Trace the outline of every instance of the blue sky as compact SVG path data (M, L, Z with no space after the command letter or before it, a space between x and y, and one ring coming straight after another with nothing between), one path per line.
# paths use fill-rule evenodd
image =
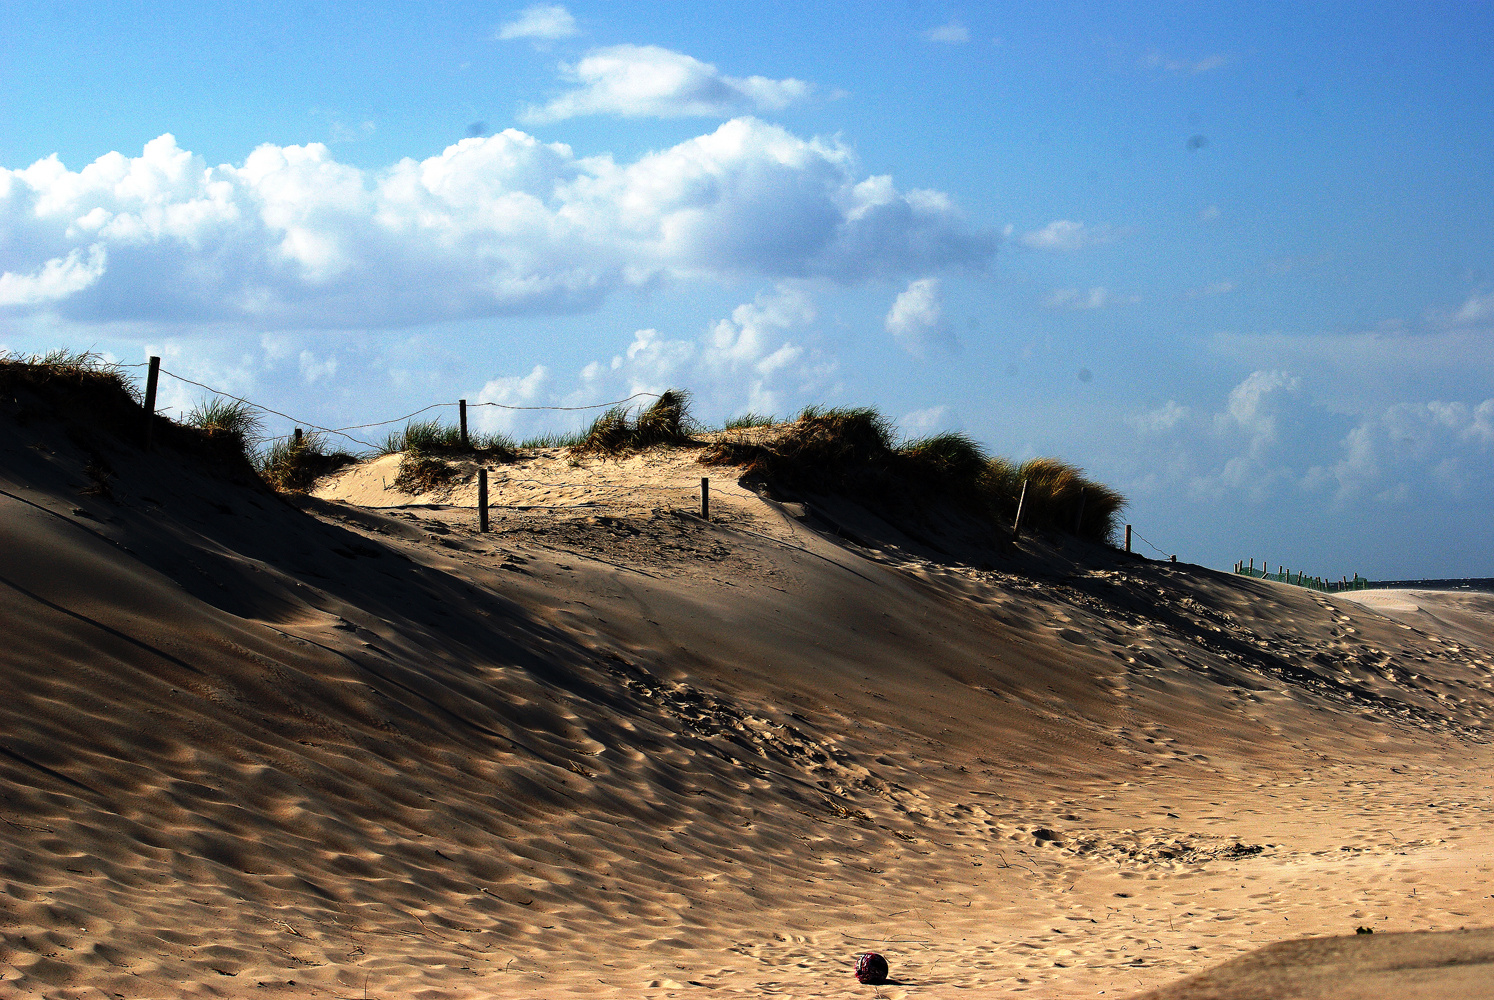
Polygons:
M1332 576L1358 571L1375 577L1494 576L1494 137L1494 20L1483 7L1126 5L335 4L15 3L0 17L0 349L92 348L127 363L160 353L168 369L326 426L362 424L456 397L520 405L577 405L683 384L709 421L749 410L786 415L811 402L881 407L910 434L962 429L1001 455L1061 455L1127 493L1136 530L1171 554L1221 568L1248 556ZM577 417L483 410L495 427L521 434L566 426ZM168 379L163 403L188 408L201 394Z

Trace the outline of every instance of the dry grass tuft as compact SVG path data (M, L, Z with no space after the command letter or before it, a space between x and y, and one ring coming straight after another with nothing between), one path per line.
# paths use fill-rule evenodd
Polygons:
M42 355L24 355L0 353L0 390L12 395L27 392L55 417L80 427L110 430L117 436L127 432L124 428L143 427L141 397L120 366L95 353L58 350Z
M1009 519L1015 518L1023 482L1028 483L1024 526L1061 531L1108 543L1118 527L1120 515L1127 503L1124 496L1109 487L1086 478L1082 469L1055 458L1041 457L1016 465L1002 458L990 462L985 490L1003 516Z
M937 483L944 489L960 491L964 493L978 492L990 460L982 447L967 435L957 432L949 432L933 436L916 439L901 446L897 451L907 472L914 477Z
M1085 478L1080 469L1054 459L1035 459L1020 465L988 456L982 447L966 435L952 432L896 444L893 424L873 409L825 409L809 407L778 436L761 443L729 435L708 446L700 460L703 464L736 466L771 483L785 487L849 496L877 508L914 507L936 500L950 500L994 520L1010 523L1015 517L1024 479L1028 484L1024 525L1075 534L1098 541L1110 541L1126 501L1118 492ZM1077 522L1081 492L1084 499L1082 519Z
M79 491L81 495L98 497L107 500L114 500L112 482L116 475L112 467L103 456L95 452L90 457L83 471L88 483Z
M548 432L532 436L524 439L518 443L517 448L523 450L538 450L560 448L576 448L584 442L587 436L585 430Z
M401 460L399 469L393 484L397 490L410 495L418 495L431 492L446 486L458 475L457 471L441 459L417 452L406 452Z
M727 436L708 446L700 461L708 465L733 465L771 482L790 487L856 495L877 491L887 485L895 458L892 424L874 409L824 409L809 406L779 437L760 445Z
M197 428L211 439L222 439L247 456L250 448L258 441L263 427L262 421L254 407L241 401L215 398L195 405L185 416L185 425Z
M326 451L324 434L312 432L303 435L299 440L293 437L275 439L259 457L258 470L265 482L280 492L302 493L309 491L318 479L357 461L356 457L344 451Z
M57 350L41 355L0 354L0 387L11 389L23 386L34 389L92 390L116 401L133 402L137 408L140 404L140 396L117 363L107 361L96 352L75 352Z
M694 424L689 412L691 400L690 394L686 390L671 389L665 391L657 400L638 415L634 425L636 441L635 446L641 449L663 444L678 444L687 441Z
M512 440L502 434L469 431L468 444L463 444L459 427L442 424L436 420L409 422L403 430L391 432L378 449L383 454L407 453L426 456L437 455L455 455L475 456L498 462L513 462L517 457Z
M771 426L778 422L774 416L748 412L727 420L724 426L725 430L739 430Z
M681 445L691 443L690 433L697 428L690 412L691 395L685 390L669 389L652 404L634 415L624 407L614 407L595 419L585 438L572 449L579 454L589 453L607 456L617 456L665 445Z

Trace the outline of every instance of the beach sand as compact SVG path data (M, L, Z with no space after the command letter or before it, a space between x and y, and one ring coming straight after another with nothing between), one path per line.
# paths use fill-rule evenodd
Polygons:
M607 462L550 451L492 470L492 533L476 531L474 465L442 492L410 497L392 490L398 457L357 465L293 501L206 473L168 452L118 452L103 496L87 450L56 425L32 419L0 437L0 622L0 995L60 997L802 997L1135 996L1286 939L1354 934L1383 948L1400 933L1494 926L1489 720L1494 708L1490 595L1332 596L1042 536L1005 551L950 515L899 528L832 497L775 501L681 449ZM863 987L850 978L854 955L869 948L888 956L893 983ZM700 476L711 475L712 521L698 519Z

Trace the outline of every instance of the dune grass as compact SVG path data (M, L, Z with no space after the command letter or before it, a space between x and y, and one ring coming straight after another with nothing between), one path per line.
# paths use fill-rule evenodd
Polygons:
M1027 485L1024 526L1063 532L1110 543L1127 500L1115 490L1086 478L1081 469L1053 458L1038 458L1019 464L989 454L977 443L962 433L951 432L899 442L895 426L883 415L871 408L825 408L810 406L777 437L762 444L726 437L708 447L700 459L705 464L737 466L770 482L811 491L847 495L885 508L897 497L908 503L946 498L992 519L1010 523L1015 517L1024 481Z
M560 448L574 448L582 444L588 435L586 431L576 430L574 431L548 432L523 439L515 446L520 450L536 450Z
M106 361L102 355L89 351L77 352L60 349L42 354L25 355L13 353L0 353L0 385L6 388L24 386L35 389L86 389L101 390L115 402L132 402L139 407L141 397L118 363Z
M724 430L740 430L774 425L777 421L775 417L749 411L727 420L724 426Z
M621 406L611 408L595 419L582 441L572 448L578 454L594 454L613 457L636 452L663 445L679 445L691 443L690 434L698 427L690 413L691 395L685 390L669 389L650 405L635 412Z
M1116 490L1086 478L1081 469L1055 458L1038 457L1016 465L1001 459L992 461L989 495L1002 498L1001 512L1014 518L1023 481L1028 485L1024 523L1033 527L1064 531L1097 540L1110 541L1120 525L1120 516L1127 503L1126 498Z
M445 461L420 452L406 452L403 456L393 484L396 489L412 496L431 492L447 485L458 476L458 471Z
M309 491L318 479L344 466L358 461L357 457L345 451L327 449L325 434L310 431L299 438L291 437L273 439L257 458L257 470L264 481L280 492L300 493Z
M380 454L404 453L425 456L475 456L508 463L516 458L514 442L504 434L468 430L468 444L463 444L459 427L433 420L411 421L402 429L389 433L379 447Z
M255 408L244 402L213 397L198 404L185 414L184 423L203 432L211 438L221 438L226 440L248 458L252 458L250 450L259 440L263 427L263 422Z

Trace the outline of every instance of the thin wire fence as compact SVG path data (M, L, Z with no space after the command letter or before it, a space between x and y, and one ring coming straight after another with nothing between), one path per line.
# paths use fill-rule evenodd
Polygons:
M383 446L348 433L403 423L432 410L461 407L465 401L440 402L433 403L405 415L378 421L340 427L323 426L214 387L160 367L158 372L181 382L292 422L296 427L342 437L374 452L382 452ZM642 398L659 398L659 393L639 392L622 399L578 406L540 406L516 405L484 401L465 404L469 411L486 407L510 411L580 412L609 409L627 404ZM134 368L147 367L148 363L120 364L116 368Z
M1165 558L1175 558L1173 555L1160 548L1133 529L1134 536L1144 542L1155 551Z

